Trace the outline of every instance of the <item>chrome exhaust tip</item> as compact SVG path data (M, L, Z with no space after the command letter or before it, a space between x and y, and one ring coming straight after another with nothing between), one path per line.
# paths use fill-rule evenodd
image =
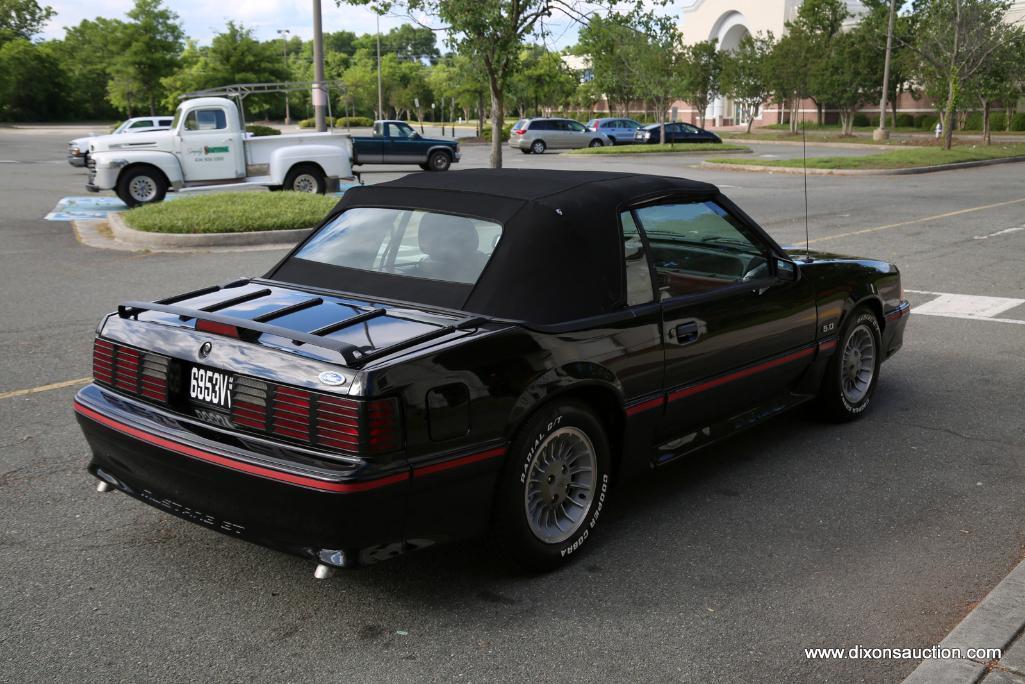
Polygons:
M336 568L326 564L321 563L316 566L314 573L314 578L320 580L332 578L336 573Z
M97 492L102 493L113 491L114 487L109 483L103 480L97 481L96 490Z

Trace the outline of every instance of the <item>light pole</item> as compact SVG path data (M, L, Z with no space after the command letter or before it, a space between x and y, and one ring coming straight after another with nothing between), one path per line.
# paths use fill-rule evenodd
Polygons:
M290 80L287 75L288 73L287 46L287 40L286 35L291 32L287 29L278 29L277 32L282 39L283 43L283 56L286 74L286 80ZM290 125L291 123L289 107L288 92L285 92L285 125Z
M321 4L320 0L313 0L313 41L314 63L314 82L312 94L315 115L316 129L319 133L327 131L326 118L326 107L327 101L324 85L324 68L322 23Z
M895 10L896 0L890 0L889 8L888 27L885 57L884 60L884 70L880 108L880 117L879 128L873 132L873 139L879 141L889 139L889 132L886 127L886 123L888 88L893 37L895 21Z
M378 98L378 119L384 119L383 108L382 77L381 66L381 53L380 30L379 22L380 14L376 15L377 29L376 33L377 63Z

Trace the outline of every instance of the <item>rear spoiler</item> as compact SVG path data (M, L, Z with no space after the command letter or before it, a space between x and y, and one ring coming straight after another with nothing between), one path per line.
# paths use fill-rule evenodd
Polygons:
M329 324L310 332L304 332L271 324L267 321L307 308L322 304L324 299L316 297L271 311L252 319L217 313L222 309L268 295L272 292L266 288L197 309L177 305L176 302L222 290L218 285L154 302L130 301L118 305L117 314L122 319L138 318L140 314L151 311L177 315L183 320L204 320L237 328L242 339L253 342L262 334L269 334L291 340L297 346L306 344L340 354L348 367L357 368L377 359L459 331L474 329L488 320L480 316L469 317L384 347L376 348L359 347L343 341L325 337L330 334L386 314L385 308L373 308Z

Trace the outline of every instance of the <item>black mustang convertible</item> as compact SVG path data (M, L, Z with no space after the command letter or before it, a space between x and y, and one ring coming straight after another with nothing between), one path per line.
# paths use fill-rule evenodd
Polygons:
M567 561L592 537L614 482L650 471L806 401L834 420L854 419L869 407L883 361L900 349L908 312L897 268L885 262L785 250L712 185L677 178L615 173L518 170L470 170L414 176L350 190L320 226L263 277L243 279L150 302L127 301L100 323L93 355L95 382L78 393L74 407L93 454L89 466L101 491L116 490L213 530L308 557L317 564L317 577L435 543L493 532L516 561L541 570Z

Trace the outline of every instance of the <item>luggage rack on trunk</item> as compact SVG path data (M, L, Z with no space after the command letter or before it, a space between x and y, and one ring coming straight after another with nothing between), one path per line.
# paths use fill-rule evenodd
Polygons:
M309 345L341 354L347 367L357 368L379 358L444 336L456 331L475 328L487 320L481 316L469 317L383 347L362 347L340 340L327 338L327 335L387 314L385 308L373 308L307 332L271 324L268 321L324 303L324 299L318 296L285 306L250 319L219 313L223 309L270 295L272 290L265 288L199 308L182 307L176 303L247 283L243 281L223 286L212 286L154 302L128 301L118 305L118 316L125 319L135 318L148 311L177 315L183 320L206 321L236 328L240 338L254 342L263 333L291 340L296 346Z

